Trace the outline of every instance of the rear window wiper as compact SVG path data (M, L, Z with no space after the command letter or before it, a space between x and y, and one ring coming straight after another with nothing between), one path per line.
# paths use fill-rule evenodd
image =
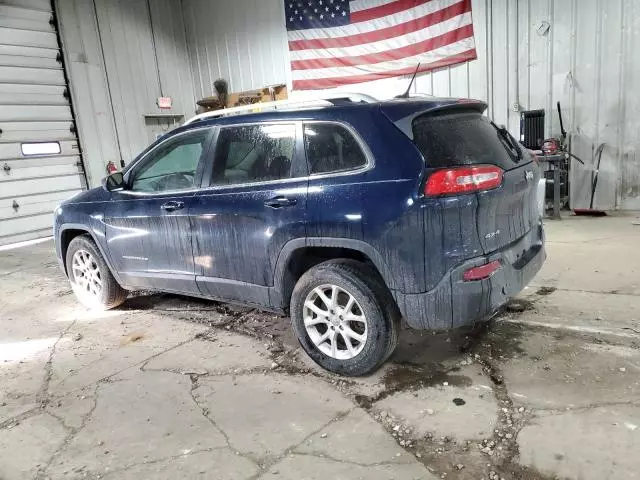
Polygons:
M491 125L497 130L498 134L505 144L513 154L514 152L519 162L522 158L522 153L520 149L517 144L517 142L514 138L508 131L505 127L500 127L491 120Z

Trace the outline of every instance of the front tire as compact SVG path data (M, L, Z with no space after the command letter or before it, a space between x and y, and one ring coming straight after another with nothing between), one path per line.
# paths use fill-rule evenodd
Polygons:
M293 291L290 308L293 329L302 347L311 358L324 369L346 376L360 376L375 371L393 352L397 343L400 320L400 313L387 287L374 269L360 262L344 259L325 262L310 269L300 278Z
M83 235L74 238L69 244L66 255L67 273L74 293L79 301L86 307L93 310L107 310L117 307L125 301L128 293L117 282L111 273L99 250L91 237L87 235Z

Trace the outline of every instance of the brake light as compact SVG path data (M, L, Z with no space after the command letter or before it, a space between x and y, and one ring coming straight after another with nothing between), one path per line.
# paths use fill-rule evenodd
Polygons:
M503 178L503 170L499 167L488 165L483 166L463 167L438 170L432 173L426 183L424 191L425 195L430 197L463 193L467 193L497 188L502 184Z
M471 268L467 270L463 273L463 277L464 281L473 281L482 280L490 277L499 269L501 265L500 261L497 260L481 266Z

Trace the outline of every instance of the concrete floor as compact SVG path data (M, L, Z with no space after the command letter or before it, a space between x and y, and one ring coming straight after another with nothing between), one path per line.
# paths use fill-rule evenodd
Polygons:
M169 295L143 294L131 297L120 309L98 315L79 308L55 261L52 242L0 253L0 478L4 480L35 478L70 478L355 479L533 479L570 478L591 480L640 478L640 226L633 226L633 216L595 219L572 218L547 224L549 261L530 287L482 332L437 334L403 330L399 347L387 366L367 379L342 379L319 370L302 354L290 332L287 319L251 310Z

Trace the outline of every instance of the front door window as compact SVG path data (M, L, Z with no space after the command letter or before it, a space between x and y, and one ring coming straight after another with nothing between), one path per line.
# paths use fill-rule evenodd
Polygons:
M135 171L131 183L131 190L135 192L155 193L162 192L187 190L193 188L197 165L201 156L209 133L207 129L178 136L174 139L168 141L150 154L151 155L139 169Z

